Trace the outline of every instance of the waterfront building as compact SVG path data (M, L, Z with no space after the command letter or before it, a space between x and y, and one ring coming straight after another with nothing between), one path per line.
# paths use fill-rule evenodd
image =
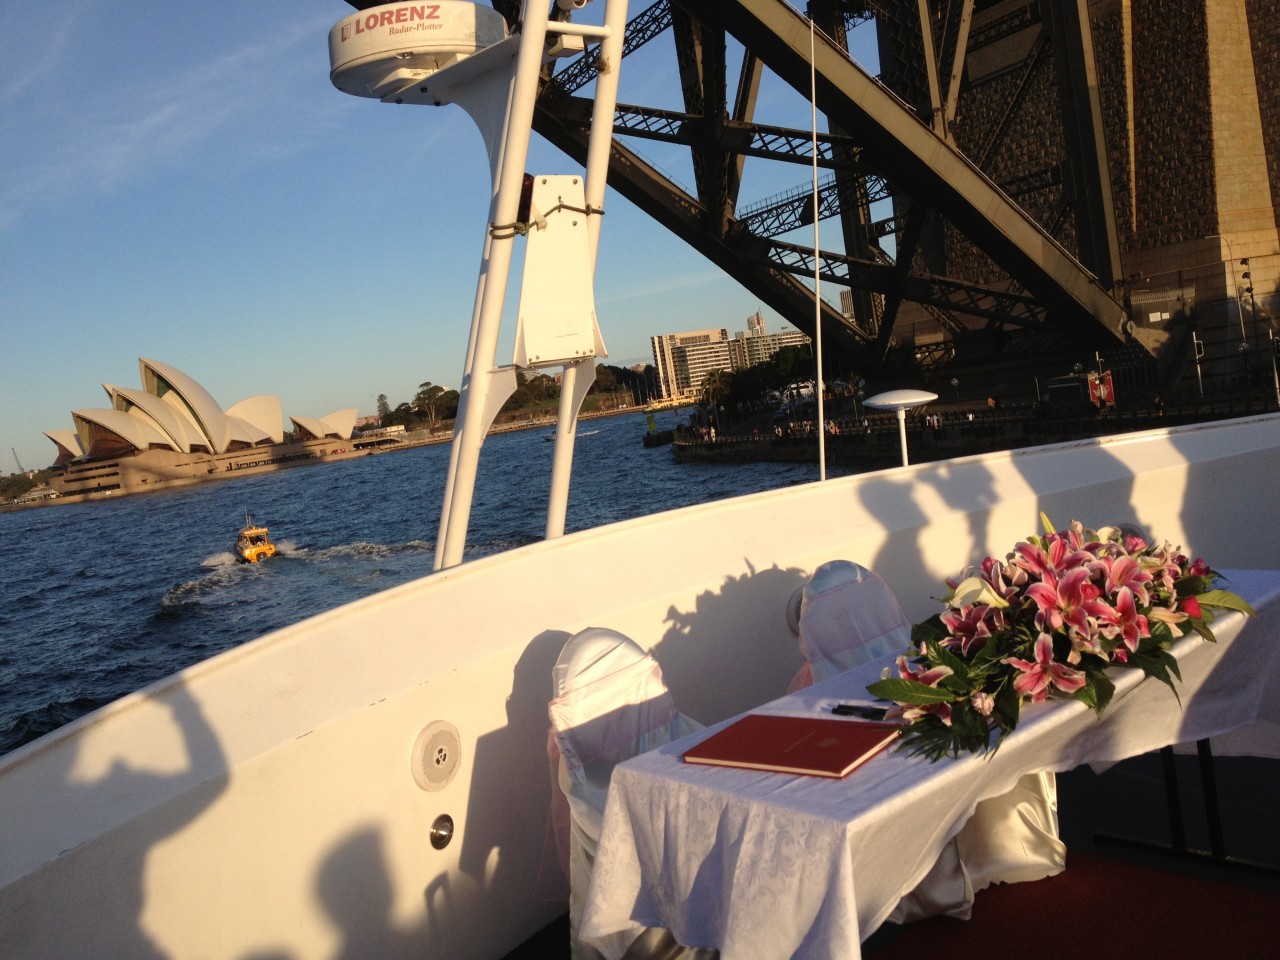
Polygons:
M769 360L782 348L788 346L808 346L811 342L808 336L794 329L768 335L764 316L758 311L747 319L748 330L730 339L725 328L691 331L650 337L659 383L660 397L664 399L695 398L700 395L703 379L712 370L730 370L754 365Z
M698 397L704 376L712 370L726 370L732 368L728 332L723 328L651 336L651 345L659 380L660 396L665 399Z
M748 331L738 332L730 343L731 365L733 369L751 366L768 361L782 348L790 346L811 346L811 337L797 330L793 329L773 334L768 333L763 315L759 311L748 318Z

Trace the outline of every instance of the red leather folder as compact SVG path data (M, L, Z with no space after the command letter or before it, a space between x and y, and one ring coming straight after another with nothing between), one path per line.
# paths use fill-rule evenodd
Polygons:
M899 725L830 718L821 716L805 717L758 714L748 714L686 751L682 756L686 762L747 768L797 774L842 778L889 745L898 735Z

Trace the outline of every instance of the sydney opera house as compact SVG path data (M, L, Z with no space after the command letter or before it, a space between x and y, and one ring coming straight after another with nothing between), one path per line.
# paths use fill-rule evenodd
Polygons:
M198 381L172 366L144 358L140 360L141 389L104 384L110 407L72 411L73 428L45 432L58 449L51 486L63 496L140 491L333 459L354 455L353 435L358 409L340 410L320 418L290 417L293 438L286 441L280 398L266 395L247 398L224 410Z

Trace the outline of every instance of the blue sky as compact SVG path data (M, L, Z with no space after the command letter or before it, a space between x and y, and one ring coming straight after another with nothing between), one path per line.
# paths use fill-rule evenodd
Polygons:
M174 364L204 384L224 408L252 394L277 394L287 415L317 416L351 406L372 414L377 394L408 401L423 380L456 388L462 367L487 208L487 162L477 129L459 108L394 106L340 94L328 81L327 30L353 9L339 0L224 0L217 4L138 5L117 0L46 0L10 23L0 95L0 473L14 472L13 448L26 469L48 465L56 452L42 431L71 426L70 410L108 405L102 382L139 387L138 357ZM611 364L648 361L650 335L716 325L739 331L761 304L678 239L612 194L607 201L595 301ZM679 108L669 34L624 62L622 101ZM750 202L807 181L807 167L748 166L742 200ZM808 126L808 104L774 80L762 95L761 120ZM686 185L693 181L684 154L642 142L639 150ZM577 173L571 161L535 136L530 172ZM784 325L765 309L771 332ZM510 361L509 335L498 360Z

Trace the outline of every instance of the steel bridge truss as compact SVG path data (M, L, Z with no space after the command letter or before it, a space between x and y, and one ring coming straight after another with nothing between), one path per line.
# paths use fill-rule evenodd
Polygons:
M807 10L817 27L812 68L828 132L817 135L817 165L824 170L817 194L817 216L839 222L840 250L817 250L780 238L814 221L812 184L749 204L738 200L746 160L812 165L815 145L812 130L768 126L753 119L765 69L809 98L811 69L809 21L782 0L660 0L636 14L628 25L624 57L670 30L681 80L683 109L619 103L609 173L612 187L688 242L796 327L814 335L814 265L823 282L849 289L850 312L822 303L823 337L828 347L869 368L885 365L898 338L893 329L902 304L917 304L949 335L980 327L1021 330L1104 347L1128 340L1132 329L1111 290L1118 273L1118 246L1101 143L1100 108L1087 94L1092 63L1085 0L1049 4L1048 22L1035 0L971 32L974 0L813 0ZM976 160L961 154L952 133L968 50L1028 30L1039 30ZM1041 169L1019 172L997 185L982 170L1010 130L1027 88L1049 60L1055 60L1068 154ZM597 47L547 73L534 124L538 132L572 156L584 158L590 101L578 94L600 69ZM943 239L948 229L962 236L1006 278L984 284L946 275ZM688 149L696 187L688 191L625 144L624 140L674 144ZM883 76L873 78L849 58L847 28L875 17ZM1012 200L1056 190L1064 196L1039 224ZM1068 251L1053 235L1073 215L1077 251ZM729 37L743 50L735 70L729 62ZM518 14L510 0L492 0L510 19ZM871 210L893 210L876 221Z

